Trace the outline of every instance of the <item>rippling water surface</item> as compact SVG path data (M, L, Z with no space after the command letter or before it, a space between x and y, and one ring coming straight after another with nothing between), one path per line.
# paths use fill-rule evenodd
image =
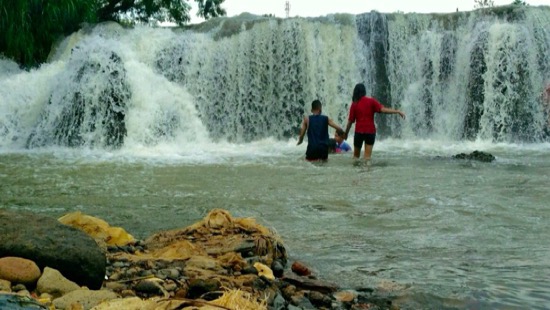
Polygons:
M31 211L56 216L78 210L104 219L113 225L122 226L138 237L143 238L156 231L187 226L201 219L213 208L225 208L237 217L254 217L280 234L292 259L299 259L311 265L321 277L351 288L374 288L391 296L404 308L452 309L547 309L550 304L550 251L546 239L550 234L550 145L445 144L422 141L406 143L387 140L376 143L372 165L355 165L350 155L333 155L327 164L311 164L303 160L304 146L295 147L294 141L284 142L264 141L254 144L232 145L214 145L189 151L127 149L115 152L52 149L45 151L0 153L0 208ZM451 160L450 155L476 149L490 152L498 158L494 163L487 163Z

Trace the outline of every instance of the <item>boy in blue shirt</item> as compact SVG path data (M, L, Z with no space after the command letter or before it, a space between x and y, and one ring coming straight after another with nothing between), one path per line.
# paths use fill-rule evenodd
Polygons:
M342 128L331 119L325 115L322 115L322 105L319 100L315 100L312 102L311 115L304 117L300 131L297 145L300 145L303 141L305 135L307 132L308 142L306 153L306 160L311 161L318 161L316 160L327 161L329 150L329 139L328 128L329 126L337 130L343 131Z
M352 150L349 144L344 141L344 137L345 133L342 129L337 129L335 132L334 139L336 143L335 148L335 152L338 153L342 153L347 152Z

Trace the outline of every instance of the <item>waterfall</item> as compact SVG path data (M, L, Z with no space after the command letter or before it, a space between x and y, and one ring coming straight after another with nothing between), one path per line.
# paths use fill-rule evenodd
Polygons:
M397 14L388 18L389 38L387 64L391 90L391 105L402 108L410 116L403 129L403 134L410 138L428 137L455 140L466 139L470 140L479 139L500 142L534 142L548 139L548 111L541 95L550 83L549 61L550 49L550 12L549 8L505 7L490 14L480 11L475 14L460 13L448 15Z
M230 18L218 18L187 29L154 29L143 27L125 29L117 25L105 24L82 30L69 37L53 51L50 62L32 71L22 71L10 60L0 59L0 148L30 148L54 146L98 148L121 148L129 145L152 146L161 143L183 145L200 141L247 142L266 138L287 139L296 136L303 115L307 114L314 99L323 101L323 112L344 126L354 85L359 82L367 83L367 93L387 106L402 109L407 115L406 122L392 116L376 115L380 138L433 139L457 141L478 139L499 142L540 142L549 140L549 107L542 95L550 81L550 7L511 7L493 10L444 14L383 14L374 12L357 15L339 14L316 18L279 19L247 15Z
M352 17L346 24L341 25L326 21L310 21L305 19L279 20L260 20L250 24L242 23L240 32L216 40L206 39L200 34L186 35L185 39L176 41L162 50L157 57L156 68L160 74L186 87L196 100L196 106L213 139L226 139L232 141L249 141L267 137L286 138L295 136L303 115L309 112L313 100L320 99L324 106L324 112L340 122L344 121L350 96L350 87L359 80L355 47L357 39ZM223 24L219 27L231 27Z

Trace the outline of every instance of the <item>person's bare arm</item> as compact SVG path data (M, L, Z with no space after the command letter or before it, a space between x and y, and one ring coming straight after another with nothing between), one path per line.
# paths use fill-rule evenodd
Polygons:
M349 120L348 121L348 122L346 126L345 132L344 139L347 140L349 132L353 123L355 123Z
M303 120L300 131L297 145L300 145L303 141L304 136L307 130L308 124L308 119L306 115Z
M383 107L381 110L382 113L391 114L399 114L404 120L406 117L406 116L402 111L395 109Z
M328 125L333 128L337 130L341 130L343 129L330 118L328 120Z

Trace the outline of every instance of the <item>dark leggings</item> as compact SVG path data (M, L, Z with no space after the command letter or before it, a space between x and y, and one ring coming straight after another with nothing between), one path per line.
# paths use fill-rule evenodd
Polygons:
M361 149L364 142L367 145L374 145L376 136L376 134L366 133L357 133L357 131L354 135L354 147Z

